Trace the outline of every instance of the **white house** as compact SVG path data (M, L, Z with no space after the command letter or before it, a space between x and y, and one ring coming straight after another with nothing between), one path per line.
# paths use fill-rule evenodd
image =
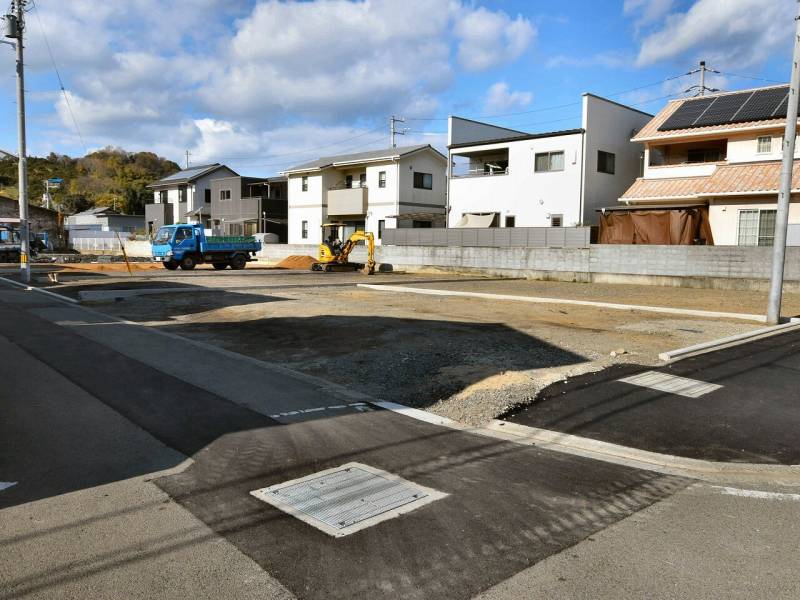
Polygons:
M706 212L715 245L772 245L780 177L782 141L787 111L788 85L780 85L671 101L642 129L633 137L633 141L645 144L644 172L619 199L633 214L645 208L668 210L697 207ZM796 232L800 226L800 198L791 196L789 220ZM797 160L793 170L792 194L800 193L800 171ZM800 147L796 147L795 159L800 157Z
M374 232L378 245L384 228L405 227L429 227L438 222L444 223L446 200L446 157L427 144L384 149L354 154L325 157L287 169L282 173L288 177L288 240L290 244L316 244L321 242L321 224L328 222L344 223L346 236L359 229Z
M147 186L154 191L154 203L145 205L145 219L148 231L153 231L166 224L194 222L201 222L210 228L211 208L211 181L218 178L239 176L231 169L218 163L194 166L168 176Z
M531 227L588 225L596 222L596 209L615 201L640 173L642 146L630 141L631 136L651 119L652 115L588 93L582 96L582 128L533 134L450 116L448 128L448 143L450 162L449 191L449 227Z

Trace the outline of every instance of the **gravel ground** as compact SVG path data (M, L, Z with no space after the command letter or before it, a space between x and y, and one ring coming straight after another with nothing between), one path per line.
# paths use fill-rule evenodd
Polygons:
M202 273L158 278L158 285L224 285L241 289L224 293L188 293L145 296L94 306L108 313L204 341L340 383L382 399L426 409L472 425L483 423L516 405L532 402L539 390L553 382L619 362L656 364L658 353L760 327L757 323L693 318L576 306L487 301L482 299L395 294L354 287L357 282L410 284L529 294L537 282L409 275L383 275L368 279L361 275L339 274L280 273L274 271L212 278ZM558 283L559 296L606 300L622 295L632 302L664 305L665 298L681 298L674 289L649 288ZM137 279L72 278L57 290L73 296L80 289L112 289L143 285ZM691 308L718 309L724 298L740 295L739 291L681 290ZM742 299L735 310L753 310Z

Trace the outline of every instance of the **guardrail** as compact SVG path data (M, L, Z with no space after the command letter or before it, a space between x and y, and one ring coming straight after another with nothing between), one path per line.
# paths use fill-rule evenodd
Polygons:
M385 229L382 234L381 243L385 245L410 246L496 247L589 247L591 227L532 227L530 228L412 228Z

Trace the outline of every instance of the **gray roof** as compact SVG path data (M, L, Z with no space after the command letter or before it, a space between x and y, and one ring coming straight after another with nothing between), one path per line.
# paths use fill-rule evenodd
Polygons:
M344 163L365 162L383 159L387 160L416 152L423 149L429 148L441 156L446 160L446 158L428 144L411 146L390 148L375 150L352 154L346 154L324 157L285 169L283 173L318 170L338 164Z
M161 179L146 187L160 187L185 183L189 183L219 169L228 167L219 163L213 163L213 164L193 166L189 168L179 171ZM235 173L233 170L228 168L230 170Z
M113 208L106 206L96 207L77 213L76 213L71 216L86 215L114 215L121 214L111 209Z

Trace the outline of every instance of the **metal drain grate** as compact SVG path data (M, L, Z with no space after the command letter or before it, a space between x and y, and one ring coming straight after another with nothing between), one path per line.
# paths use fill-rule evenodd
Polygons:
M358 463L349 463L339 467L323 471L298 479L252 491L253 496L335 537L341 537L403 514L446 496L446 494L423 487L381 470Z
M691 398L697 398L711 392L724 387L720 385L654 371L649 371L635 375L617 380L618 381L674 394Z

